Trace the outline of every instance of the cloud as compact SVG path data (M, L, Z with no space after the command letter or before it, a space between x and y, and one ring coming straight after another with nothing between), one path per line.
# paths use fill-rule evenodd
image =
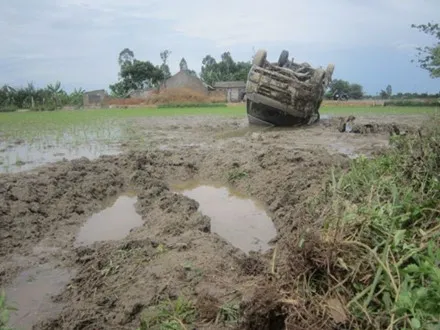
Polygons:
M300 44L319 45L326 47L367 46L385 43L407 33L412 23L424 22L428 19L435 19L440 7L437 0L426 0L421 2L416 0L401 1L397 0L374 0L367 2L344 0L333 1L311 0L307 1L293 0L244 0L240 1L230 0L217 1L195 0L188 2L178 0L162 1L139 1L135 0L123 1L112 0L108 1L98 0L88 5L77 0L62 0L66 6L81 6L105 15L110 14L122 18L163 20L173 30L187 37L212 41L219 47L228 47L240 44L263 44L267 42L292 42Z
M439 0L373 0L366 2L347 0L324 1L320 0L301 1L297 0L226 0L220 1L198 0L187 1L175 0L34 0L0 1L0 28L4 37L0 45L0 77L9 81L24 82L28 79L38 80L44 83L58 80L96 87L107 86L117 78L117 57L120 50L126 47L133 49L137 57L159 63L159 52L166 48L172 50L170 65L175 70L181 57L185 57L190 67L199 71L202 57L209 53L218 58L224 50L229 50L237 60L248 60L252 54L252 48L268 48L271 58L276 57L281 49L290 49L293 56L324 66L330 61L337 61L340 69L345 65L339 52L362 53L359 49L373 49L379 52L386 48L398 52L411 52L414 45L425 45L433 40L410 27L412 23L424 23L438 18L440 4ZM360 57L358 61L369 60Z

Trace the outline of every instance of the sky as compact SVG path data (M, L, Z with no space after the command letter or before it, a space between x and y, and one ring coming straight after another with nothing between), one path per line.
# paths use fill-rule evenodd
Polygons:
M224 0L220 1L204 0L37 0L0 0L0 28L2 36L0 43L0 85L25 86L29 81L40 87L59 80L67 91L80 87L88 90L105 88L117 81L119 68L117 61L119 52L126 47L134 51L136 58L160 64L160 52L166 49L171 51L169 65L172 73L177 73L181 57L185 58L190 69L200 72L203 57L209 54L219 60L222 52L229 51L235 61L248 61L258 49L267 49L269 61L276 61L281 51L287 49L296 62L308 62L315 67L325 67L330 63L336 65L333 78L361 84L367 94L374 95L390 84L395 92L421 92L436 93L440 91L440 78L432 79L427 72L410 61L416 58L416 46L434 45L434 39L412 28L410 24L421 24L440 21L440 0L307 0Z

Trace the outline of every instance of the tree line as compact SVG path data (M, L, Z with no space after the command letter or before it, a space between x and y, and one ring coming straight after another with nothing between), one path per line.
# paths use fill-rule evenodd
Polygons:
M119 70L117 82L109 86L112 96L119 97L128 97L131 92L140 89L156 88L163 84L171 75L168 60L172 52L169 50L165 50L160 53L161 65L155 65L150 61L137 60L134 53L130 48L125 48L120 53L118 58ZM203 59L200 75L200 79L210 86L218 81L239 80L246 81L248 73L252 65L250 61L245 62L235 61L229 52L224 52L221 56L220 62L210 55L206 55ZM198 77L197 73L193 70L189 69L185 58L182 58L179 64L179 70L188 72L191 75Z
M79 108L83 105L83 93L85 92L82 88L76 89L73 92L69 93L62 89L60 81L55 83L50 84L43 88L36 88L33 83L28 83L27 87L16 88L6 85L0 88L0 112L13 111L20 109L29 109L37 111L48 110L54 110L62 108L64 106L71 106Z

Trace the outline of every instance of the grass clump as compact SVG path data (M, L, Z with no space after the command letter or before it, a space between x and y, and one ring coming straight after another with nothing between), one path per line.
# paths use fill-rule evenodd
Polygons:
M10 310L14 310L11 307L7 306L6 301L6 296L4 292L1 292L0 295L0 330L12 330L14 329L8 326L9 322L10 314Z
M182 330L193 329L193 324L196 320L197 314L196 310L192 302L180 296L175 301L168 300L162 301L159 305L150 307L145 311L143 313L139 330Z
M395 136L392 141L394 147L391 151L372 160L361 157L353 161L349 171L334 171L326 184L326 188L310 211L313 219L324 219L321 229L310 223L286 240L287 257L280 263L278 273L278 288L280 292L289 292L278 299L285 302L286 325L306 328L313 327L328 329L340 328L361 329L437 329L440 321L440 270L438 266L440 258L440 127L432 126L412 136Z
M237 168L238 169L234 169L228 172L227 175L228 182L232 183L238 180L248 177L249 175L247 172L241 169Z
M239 322L240 314L240 307L239 303L235 302L231 301L233 302L228 302L220 306L216 319L215 323L217 324L221 323L222 324L233 325L238 323Z

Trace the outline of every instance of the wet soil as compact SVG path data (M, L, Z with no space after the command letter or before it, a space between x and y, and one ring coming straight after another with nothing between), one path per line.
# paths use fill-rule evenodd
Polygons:
M276 235L276 230L271 219L262 205L233 190L228 187L224 187L212 183L208 184L196 181L190 181L185 184L177 185L173 187L175 191L195 200L199 203L199 211L210 218L211 228L211 233L216 233L238 248L245 252L254 251L259 251L264 252L270 248L269 243Z
M13 322L28 314L27 325L33 324L33 329L136 329L146 309L164 300L183 296L195 303L198 311L197 329L229 329L229 325L215 322L220 305L237 300L246 312L244 317L251 321L240 327L250 329L282 329L283 317L276 304L270 305L271 292L261 291L259 283L273 277L274 257L283 255L273 249L304 221L319 223L323 219L310 219L307 201L323 188L323 181L332 167L346 168L352 155L372 156L389 146L390 133L386 128L364 134L354 134L338 131L339 118L326 119L313 126L294 129L248 129L246 119L185 117L181 118L152 118L138 121L132 125L133 139L126 144L123 153L91 160L85 158L48 164L23 173L0 174L0 286L8 289L7 299L19 309L13 317ZM218 182L259 203L270 217L278 235L268 243L272 232L268 229L262 240L269 245L259 253L235 246L216 226L216 217L228 217L227 213L209 213L208 192L192 194L175 193L175 182ZM87 230L87 244L78 246L78 236L93 215L101 214L129 190L138 198L130 201L141 220L121 231L118 237L95 236L100 226ZM29 293L29 299L36 302L30 306L22 298L28 284L22 275L42 268L54 270L41 278L36 275L35 283L44 283L54 276L60 280L41 292ZM404 129L417 129L422 117L402 118L356 118L364 121L393 122ZM270 314L256 314L253 302L256 295L265 295L269 304L263 308ZM122 212L132 219L136 217L130 205L129 211ZM118 210L104 217L111 222L111 216L121 214ZM255 211L254 207L239 217L245 218ZM33 317L35 310L41 310L40 318ZM241 235L239 228L229 234ZM110 222L101 227L104 234Z
M75 246L90 245L97 241L118 240L123 238L134 228L143 224L143 222L140 216L136 211L134 205L137 200L136 196L124 195L118 197L114 204L102 211L91 216L84 225L80 228L75 241Z

